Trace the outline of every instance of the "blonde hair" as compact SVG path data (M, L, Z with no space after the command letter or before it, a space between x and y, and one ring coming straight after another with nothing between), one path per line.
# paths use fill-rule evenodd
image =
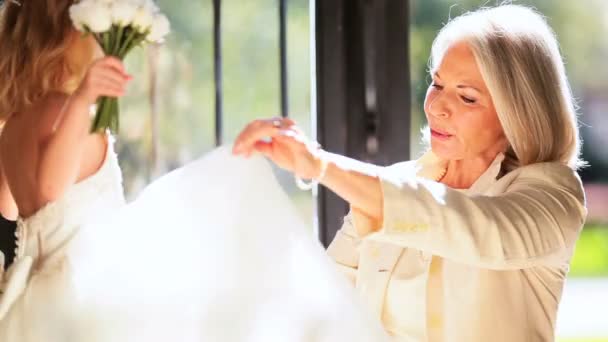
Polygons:
M464 42L471 48L490 94L506 137L510 145L506 153L504 168L508 171L520 166L543 162L560 162L576 170L585 164L580 159L581 142L579 136L576 109L555 35L542 16L533 9L517 5L503 5L493 8L485 8L459 16L447 23L441 30L433 43L431 55L431 72L437 68L447 49L455 43Z
M23 0L18 4L11 1L4 1L0 9L0 74L4 78L0 85L0 122L5 121L10 114L24 109L54 90L68 92L74 88L73 80L68 77L82 73L82 61L70 60L67 53L75 40L78 36L73 28L69 15L69 7L75 0Z

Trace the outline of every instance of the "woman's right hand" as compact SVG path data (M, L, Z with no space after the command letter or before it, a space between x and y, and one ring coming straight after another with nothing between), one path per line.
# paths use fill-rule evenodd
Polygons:
M85 76L79 86L74 95L84 100L90 104L96 103L98 98L102 96L113 97L122 97L125 93L126 84L133 78L125 72L124 64L117 57L108 56L96 60L89 68Z

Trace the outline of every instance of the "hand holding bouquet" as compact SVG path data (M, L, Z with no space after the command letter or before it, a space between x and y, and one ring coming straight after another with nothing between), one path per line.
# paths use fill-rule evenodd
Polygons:
M70 16L76 29L86 34L92 34L100 45L106 55L123 60L134 47L139 46L146 42L155 43L162 43L170 30L169 20L160 11L153 0L82 0L70 7ZM115 134L119 128L119 107L117 98L101 97L98 101L97 112L91 128L91 132L104 131L109 128Z

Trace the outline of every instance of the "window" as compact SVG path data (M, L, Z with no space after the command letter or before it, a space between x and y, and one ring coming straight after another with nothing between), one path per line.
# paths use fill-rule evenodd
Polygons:
M158 47L149 46L135 51L126 58L127 69L136 77L126 97L122 100L121 127L117 147L124 176L124 184L128 198L133 199L142 188L155 178L196 158L215 147L215 92L213 54L213 1L159 0L159 5L172 22L172 31L165 45ZM250 120L280 115L279 13L279 0L242 1L236 0L221 0L222 87L223 103L222 132L224 144L229 144ZM307 133L311 132L310 103L310 57L309 0L287 1L287 42L289 114ZM290 175L277 169L277 176L296 204L307 223L312 223L312 194L297 190Z

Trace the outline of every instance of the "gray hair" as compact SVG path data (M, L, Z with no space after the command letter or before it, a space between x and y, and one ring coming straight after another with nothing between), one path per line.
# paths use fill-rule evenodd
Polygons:
M464 42L471 48L490 94L506 137L510 145L506 152L505 167L507 171L517 167L542 162L560 162L576 170L585 164L580 158L581 143L579 135L576 109L555 34L541 15L533 9L517 5L503 5L497 7L480 9L476 11L467 13L449 21L441 30L432 45L430 67L432 72L437 68L447 49L455 43Z

